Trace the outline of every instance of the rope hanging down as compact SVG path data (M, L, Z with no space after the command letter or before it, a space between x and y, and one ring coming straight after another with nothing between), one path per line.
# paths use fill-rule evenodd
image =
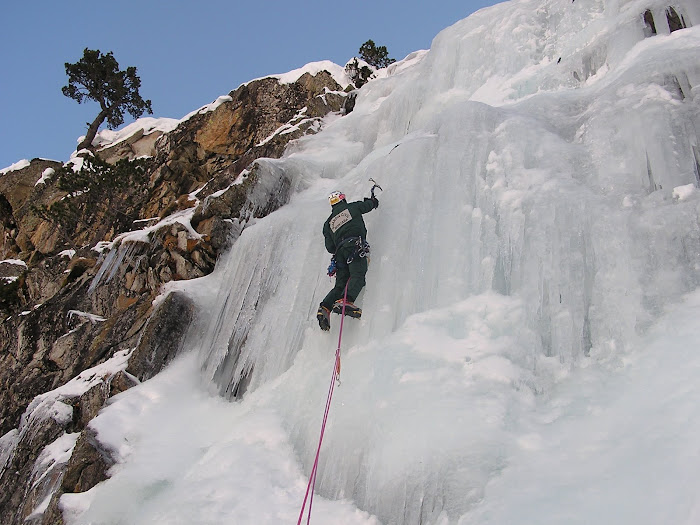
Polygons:
M336 380L340 386L340 353L345 312L345 305L347 298L347 292L348 284L346 283L344 293L338 342L335 357L334 368L328 394L321 428L319 441L314 462L307 487L303 503L298 520L297 525L301 525L307 500L309 498L309 507L308 512L307 525L310 523L312 505L316 479L317 470L321 447L324 435L334 389Z

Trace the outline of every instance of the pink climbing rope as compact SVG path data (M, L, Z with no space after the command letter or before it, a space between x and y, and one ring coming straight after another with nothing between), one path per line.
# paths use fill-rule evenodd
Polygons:
M313 465L299 517L297 525L301 525L307 500L310 494L307 525L310 523L312 505L316 479L317 470L321 447L324 435L334 389L336 380L339 381L340 367L340 353L345 312L345 305L347 298L347 290L348 284L346 283L344 293L338 342L336 352L333 372L328 394L321 428L319 441Z

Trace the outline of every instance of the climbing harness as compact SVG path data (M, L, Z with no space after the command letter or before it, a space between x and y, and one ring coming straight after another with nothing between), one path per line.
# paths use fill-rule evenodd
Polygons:
M370 245L364 238L357 236L355 237L348 237L341 240L338 245L338 250L342 247L347 245L354 244L355 246L353 250L344 262L349 265L356 257L365 257L369 258L370 252ZM338 265L338 261L336 259L336 269Z
M347 302L347 292L348 286L346 282L343 301L344 301L339 332L338 344L336 352L333 372L328 394L321 428L319 441L313 465L299 517L297 525L301 525L307 500L308 498L309 502L307 525L310 523L312 505L316 479L320 451L330 408L333 393L336 382L340 387L340 355L343 327L343 322L345 315L345 302Z
M359 236L355 242L355 249L348 258L346 262L349 264L357 257L367 257L369 261L370 250L370 246L368 242L360 237Z
M355 257L367 257L367 261L369 262L369 243L360 236L355 243L355 251L352 252L348 258L348 264L355 260Z

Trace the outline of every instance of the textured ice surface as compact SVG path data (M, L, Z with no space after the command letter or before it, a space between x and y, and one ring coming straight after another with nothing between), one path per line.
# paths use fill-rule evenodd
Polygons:
M361 88L353 113L330 122L320 134L294 142L284 159L267 164L268 175L288 177L293 191L290 202L266 218L250 222L212 275L183 287L197 300L200 315L191 333L190 356L154 380L123 394L95 423L105 440L131 447L111 479L84 496L63 497L78 523L220 523L225 517L240 523L277 523L295 520L313 461L337 340L337 316L330 334L319 331L314 318L318 303L332 285L325 273L329 255L324 252L321 226L329 211L325 195L340 188L353 200L367 195L370 177L383 185L379 209L365 216L372 250L366 290L360 296L364 319L347 323L343 339L341 385L336 389L319 465L315 516L319 523L419 523L435 525L489 523L692 523L698 509L697 416L696 355L697 293L700 276L700 196L687 188L700 184L698 141L700 122L700 6L693 0L675 2L687 28L671 32L665 1L518 0L485 9L441 32L423 58ZM240 386L246 393L241 401L229 404L204 392L231 394ZM653 36L643 20L648 9L656 22ZM672 508L675 520L660 518Z

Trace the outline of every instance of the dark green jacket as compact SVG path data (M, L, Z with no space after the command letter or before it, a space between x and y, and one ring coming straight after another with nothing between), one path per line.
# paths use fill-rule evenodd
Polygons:
M361 237L366 240L367 230L362 215L376 208L375 201L366 197L363 201L359 201L348 203L344 200L333 205L331 214L325 222L323 228L323 232L327 251L332 254L336 253L342 241L351 237Z

